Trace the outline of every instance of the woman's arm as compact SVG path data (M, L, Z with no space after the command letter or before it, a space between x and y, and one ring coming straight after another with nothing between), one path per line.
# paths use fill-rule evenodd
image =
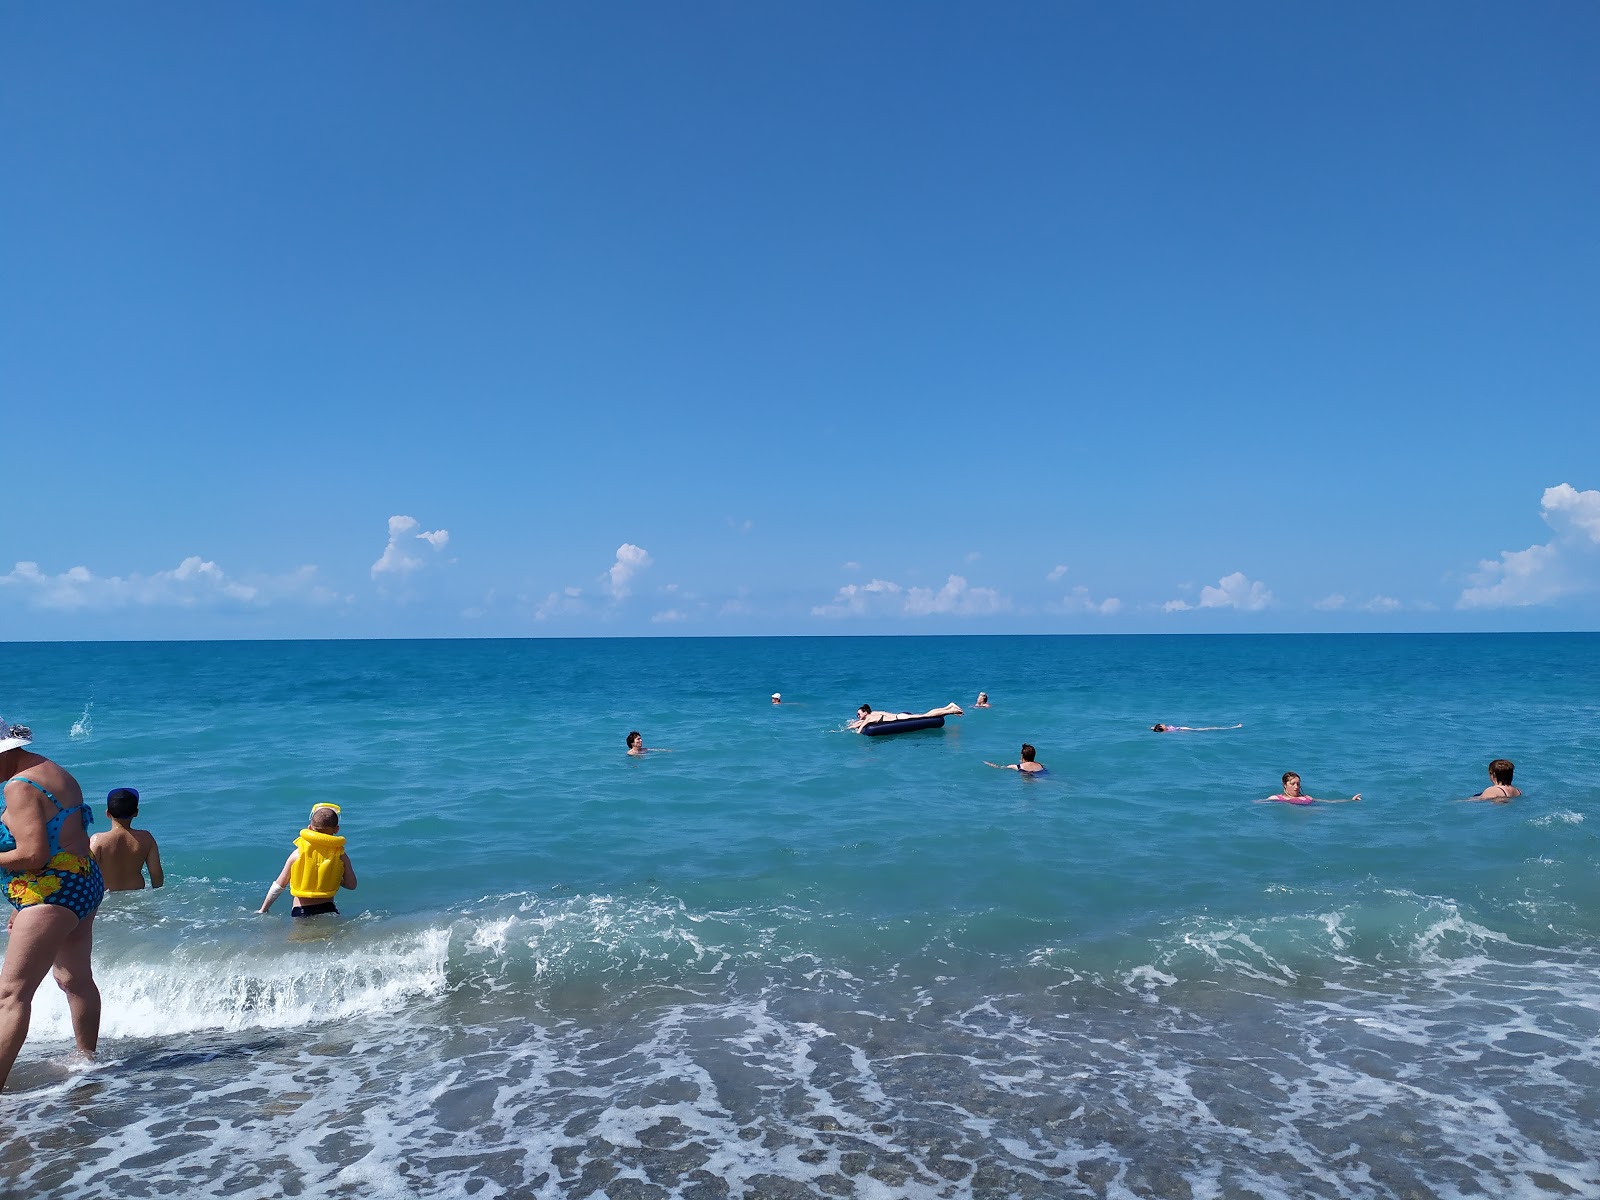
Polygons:
M42 797L25 783L11 783L5 789L4 820L16 844L15 849L0 853L0 870L12 872L31 872L43 868L49 860L49 842L45 816L42 810Z

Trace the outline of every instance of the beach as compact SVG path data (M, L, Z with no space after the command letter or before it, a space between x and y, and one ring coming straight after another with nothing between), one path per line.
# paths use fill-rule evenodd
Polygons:
M99 1061L74 1063L65 1006L47 981L8 1091L7 1189L20 1195L804 1197L1600 1195L1600 779L1600 634L1322 636L814 638L12 644L6 710L97 799L118 785L141 789L140 825L159 837L168 886L109 897L97 920L95 965L106 1008ZM315 801L337 802L361 882L334 919L252 915ZM858 704L916 712L954 700L967 710L939 729L866 739L845 729ZM1463 803L1495 757L1514 759L1523 797L1507 805ZM1344 806L1262 805L1292 769L1312 796L1364 797ZM1045 777L993 770L1035 744ZM1153 723L1243 728L1156 735ZM637 728L653 751L629 758L623 735Z

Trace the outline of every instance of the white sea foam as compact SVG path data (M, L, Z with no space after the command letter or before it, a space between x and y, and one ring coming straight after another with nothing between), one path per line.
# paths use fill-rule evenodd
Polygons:
M394 1011L417 998L444 992L448 932L430 928L415 936L364 943L354 955L329 954L326 947L275 954L263 952L216 960L179 952L162 961L100 969L98 979L103 1001L102 1039L163 1037L206 1030L290 1029L324 1021ZM70 1017L60 992L47 984L37 996L31 1038L71 1041Z
M81 740L91 737L93 733L93 721L92 716L93 702L91 698L85 705L83 712L70 728L69 738L73 740Z

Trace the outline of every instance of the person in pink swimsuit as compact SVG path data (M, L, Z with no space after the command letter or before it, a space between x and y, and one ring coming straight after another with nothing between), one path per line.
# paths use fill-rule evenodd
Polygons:
M1320 799L1304 795L1301 790L1301 777L1292 771L1282 775L1283 792L1257 802L1266 803L1285 803L1300 806L1307 806L1317 803L1342 803L1362 800L1359 793L1347 798L1336 798Z

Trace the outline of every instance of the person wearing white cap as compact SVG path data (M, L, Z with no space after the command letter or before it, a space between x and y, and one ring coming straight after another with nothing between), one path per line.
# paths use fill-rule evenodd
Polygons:
M46 973L51 971L67 999L77 1047L88 1058L97 1048L102 1002L91 968L93 921L105 891L101 872L90 856L89 826L92 818L76 779L58 764L26 748L32 741L31 729L0 720L0 769L5 805L0 820L0 888L15 912L0 974L0 1087L4 1083L27 1036L33 998Z
M781 693L774 692L771 696L771 704L781 704Z

